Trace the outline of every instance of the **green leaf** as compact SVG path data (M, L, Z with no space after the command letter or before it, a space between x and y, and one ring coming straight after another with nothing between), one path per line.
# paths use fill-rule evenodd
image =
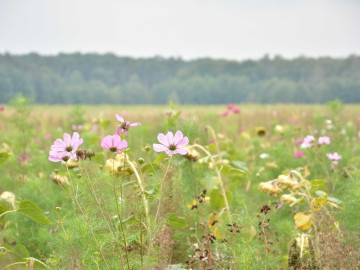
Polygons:
M0 214L1 214L9 210L10 210L10 204L3 201L0 201Z
M188 225L184 217L180 217L173 213L170 213L168 216L168 224L173 227L178 228L186 228Z
M10 156L10 154L6 152L1 152L0 155L0 165L2 165Z
M45 215L41 209L34 203L30 201L24 200L20 202L19 209L16 211L34 220L40 224L51 224L51 222Z
M17 256L19 260L24 261L24 259L30 257L30 253L29 252L25 246L20 244L17 244L13 249L13 250L16 254L16 256Z
M239 169L239 170L243 172L241 173L248 172L249 169L248 168L245 162L236 160L235 161L231 161L231 165L235 168Z
M314 179L316 180L311 180L310 183L312 187L312 191L315 192L313 191L319 190L326 189L326 180L322 179Z
M212 209L216 210L220 210L224 208L225 208L225 201L223 196L219 189L213 189L210 194L210 205ZM230 203L232 198L231 193L226 192L227 200L228 198L228 203Z

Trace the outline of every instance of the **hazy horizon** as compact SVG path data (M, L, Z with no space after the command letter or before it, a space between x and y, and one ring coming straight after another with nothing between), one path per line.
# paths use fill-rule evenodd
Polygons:
M264 0L251 1L247 0L238 1L232 0L185 0L181 2L170 0L147 1L143 0L123 1L112 0L74 1L67 0L59 1L36 0L29 2L22 0L1 0L0 5L0 53L25 54L33 52L42 55L55 55L61 53L112 53L118 56L145 58L160 56L166 58L172 57L187 60L206 58L234 60L240 61L251 59L257 60L267 55L272 58L276 55L289 59L301 57L316 58L323 57L342 58L360 54L360 15L360 2L351 0L339 1L341 0L295 1L275 0L270 3Z

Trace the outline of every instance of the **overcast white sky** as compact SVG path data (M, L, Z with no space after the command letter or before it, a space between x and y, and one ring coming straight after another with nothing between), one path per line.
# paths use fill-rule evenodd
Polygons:
M354 0L176 0L0 0L0 52L22 53L33 52L44 54L55 54L61 52L97 52L102 53L111 52L123 56L148 57L158 55L167 57L172 56L188 59L204 57L235 59L256 59L268 54L272 56L276 54L291 58L302 55L315 57L320 56L342 57L351 54L360 54L360 1Z

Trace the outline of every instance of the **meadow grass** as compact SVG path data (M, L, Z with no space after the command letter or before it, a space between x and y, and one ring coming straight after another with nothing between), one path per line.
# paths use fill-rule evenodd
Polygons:
M38 267L59 269L357 269L360 259L360 221L357 207L360 202L360 151L359 147L360 107L356 105L344 105L334 102L328 105L236 105L241 113L233 113L224 106L32 106L23 101L6 107L0 114L1 153L9 153L10 157L1 164L0 193L11 192L16 196L14 202L3 195L0 214L10 209L19 210L22 199L35 202L52 223L47 225L39 224L26 215L10 214L0 216L0 267L7 269L34 269ZM75 162L73 166L50 162L48 158L50 147L55 139L74 131L78 131L85 143L80 148L93 151L96 156ZM140 121L142 126L131 128L126 138L129 148L118 156L101 148L100 141L107 135L113 135L118 124L114 114L119 114L131 122ZM190 139L188 156L175 155L170 157L163 153L157 153L152 150L158 134L179 130ZM312 147L303 148L295 143L308 135L316 137ZM342 157L335 166L326 154L338 152ZM328 136L331 140L330 145L319 145L317 141L320 136ZM293 157L298 151L303 151L300 158Z

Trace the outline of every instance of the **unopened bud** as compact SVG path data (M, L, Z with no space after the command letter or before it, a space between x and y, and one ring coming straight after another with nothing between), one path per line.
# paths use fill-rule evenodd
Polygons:
M80 178L78 179L82 178L82 175L81 174L77 174L77 178Z
M58 168L57 170L56 168L54 171L55 174L58 174L59 172Z
M56 207L56 209L55 207L56 211L61 211L61 207Z
M153 172L149 172L148 174L149 176L153 176L155 174Z
M150 145L149 147L148 145L144 147L145 151L149 152L151 150Z
M139 164L144 164L144 162L145 162L143 158L139 158L138 161Z

